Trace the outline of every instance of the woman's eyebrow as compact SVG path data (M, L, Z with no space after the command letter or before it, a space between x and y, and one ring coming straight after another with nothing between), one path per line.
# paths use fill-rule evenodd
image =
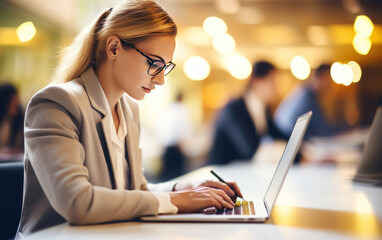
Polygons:
M160 56L153 54L147 54L150 56L154 56L152 57L158 58L162 61L165 62L164 59Z
M147 54L150 56L155 57L159 59L165 63L166 63L164 59L160 56L153 54ZM170 62L173 60L168 61Z

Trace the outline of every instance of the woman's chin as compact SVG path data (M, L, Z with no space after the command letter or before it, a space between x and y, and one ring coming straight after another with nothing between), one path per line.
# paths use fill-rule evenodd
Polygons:
M133 95L135 96L129 95L129 96L135 100L139 101L143 100L146 94L141 94L143 95Z

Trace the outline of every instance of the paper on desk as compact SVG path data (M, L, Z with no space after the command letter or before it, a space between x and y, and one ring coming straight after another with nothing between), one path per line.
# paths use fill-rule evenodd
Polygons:
M333 137L318 137L312 138L304 142L301 148L301 152L306 159L313 162L330 161L341 163L356 163L360 161L362 155L362 151L369 129L357 129L345 134L338 135Z

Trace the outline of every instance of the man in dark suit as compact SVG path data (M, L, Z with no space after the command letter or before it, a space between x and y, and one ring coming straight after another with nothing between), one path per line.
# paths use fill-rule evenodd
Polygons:
M347 123L335 124L330 121L327 116L327 111L322 104L322 99L328 98L328 93L333 87L334 82L332 80L330 72L331 66L327 64L321 64L316 70L310 79L290 93L281 103L276 110L274 120L277 127L285 134L291 134L294 126L295 119L308 111L314 111L312 117L304 138L308 139L312 137L325 137L334 136L345 132L351 129Z
M260 143L262 137L268 135L274 138L288 139L278 129L273 122L270 111L270 107L275 100L277 95L275 87L275 81L276 69L270 62L260 61L254 64L251 76L244 94L240 98L230 101L220 112L217 119L211 148L208 161L208 164L225 164L235 160L248 160L252 158L256 151Z

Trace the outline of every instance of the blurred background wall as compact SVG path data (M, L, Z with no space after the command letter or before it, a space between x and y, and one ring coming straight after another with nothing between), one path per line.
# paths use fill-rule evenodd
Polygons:
M203 165L211 137L211 127L220 108L230 99L239 95L244 89L251 70L251 64L257 60L269 60L278 68L277 87L279 102L293 89L306 81L317 66L322 63L332 64L337 62L333 79L335 83L324 104L332 121L345 121L352 125L366 125L370 124L377 105L382 103L382 2L377 0L166 0L158 0L159 4L172 16L178 26L177 46L173 61L178 65L167 78L165 85L157 89L140 102L142 119L142 140L143 156L147 172L154 176L160 171L163 148L157 129L162 114L180 91L184 97L183 103L190 113L190 133L185 150L189 160L188 170ZM0 82L12 82L17 86L24 107L35 92L49 83L51 75L59 58L59 50L70 44L75 35L104 9L109 8L117 1L107 0L0 0ZM351 61L356 63L358 70L351 64L345 65ZM339 109L346 109L341 115ZM357 15L359 22L355 26Z

